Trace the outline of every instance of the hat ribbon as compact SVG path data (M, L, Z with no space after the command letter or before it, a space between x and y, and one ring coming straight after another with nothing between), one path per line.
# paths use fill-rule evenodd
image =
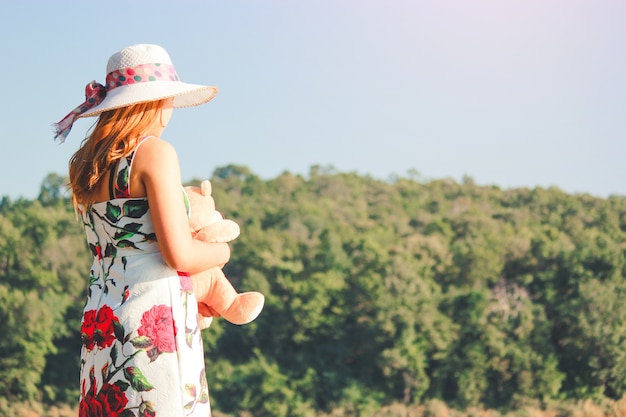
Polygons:
M104 99L106 97L107 91L105 87L95 81L91 81L85 88L85 101L78 106L65 116L60 122L53 124L55 132L54 140L63 143L67 137L72 127L75 120L82 114L101 103Z
M161 63L149 63L147 64L142 64L131 67L118 69L111 72L107 75L105 83L106 87L94 81L88 84L85 89L86 100L80 105L73 110L61 121L53 125L55 132L55 139L63 143L67 137L75 120L82 114L88 110L100 104L106 96L107 92L119 87L139 83L155 81L181 81L173 65Z

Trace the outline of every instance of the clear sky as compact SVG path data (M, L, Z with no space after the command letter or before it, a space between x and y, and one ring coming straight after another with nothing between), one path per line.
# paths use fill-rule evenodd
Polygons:
M204 0L106 2L58 0L14 1L0 13L1 92L0 121L3 131L0 170L0 196L35 198L42 181L48 173L66 174L68 161L94 119L77 122L65 145L54 144L51 126L84 99L84 85L93 80L104 82L106 62L113 52L134 43L157 43L167 48L183 81L219 86L220 92L213 102L196 108L176 110L164 137L177 147L184 180L210 177L215 168L232 163L246 166L265 180L286 171L306 175L313 164L385 179L417 169L424 179L472 177L480 185L494 184L503 188L556 186L568 192L598 195L626 194L626 0Z

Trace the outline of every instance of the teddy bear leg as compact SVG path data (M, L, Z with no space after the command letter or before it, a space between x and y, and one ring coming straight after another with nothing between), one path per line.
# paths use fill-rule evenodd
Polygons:
M198 302L198 325L201 331L209 327L210 327L214 317L217 316L217 313L211 310L206 304L202 302Z
M210 324L213 317L217 317L221 316L221 312L227 309L233 302L237 294L235 290L225 276L220 268L216 267L191 276L193 291L197 301L198 307L198 315L199 325L201 329L207 328Z
M264 304L264 296L258 292L246 292L238 294L230 307L222 313L222 316L232 323L240 325L246 324L254 320L262 311Z
M209 307L231 323L240 325L249 323L259 315L264 305L264 296L257 292L238 293L226 277L221 273L219 277L215 276L211 285L210 291L211 293Z

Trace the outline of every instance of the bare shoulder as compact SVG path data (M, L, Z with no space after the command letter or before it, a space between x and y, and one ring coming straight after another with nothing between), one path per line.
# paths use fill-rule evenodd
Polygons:
M144 141L137 150L135 155L133 164L135 168L134 169L147 172L155 170L164 169L172 165L176 170L178 167L178 157L175 149L169 142L157 137L153 137Z
M130 177L134 177L137 182L134 189L139 193L144 194L148 192L151 185L160 189L166 188L175 184L179 187L181 182L180 177L180 171L178 159L175 148L168 142L160 138L154 137L144 141L138 149L135 155L133 163L134 167Z
M158 137L151 137L151 138L144 140L141 144L135 156L135 158L151 160L162 157L166 158L176 154L175 148L168 142Z

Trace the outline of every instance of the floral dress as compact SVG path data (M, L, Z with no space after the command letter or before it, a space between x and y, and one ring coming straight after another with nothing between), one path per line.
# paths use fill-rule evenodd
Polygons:
M210 416L209 394L205 374L202 340L197 322L197 306L188 274L176 272L165 263L160 253L153 228L147 198L131 198L127 186L134 153L121 160L111 176L111 200L93 204L89 210L80 210L93 260L90 275L88 295L82 318L81 331L82 342L80 383L81 397L79 408L79 417L155 417Z

